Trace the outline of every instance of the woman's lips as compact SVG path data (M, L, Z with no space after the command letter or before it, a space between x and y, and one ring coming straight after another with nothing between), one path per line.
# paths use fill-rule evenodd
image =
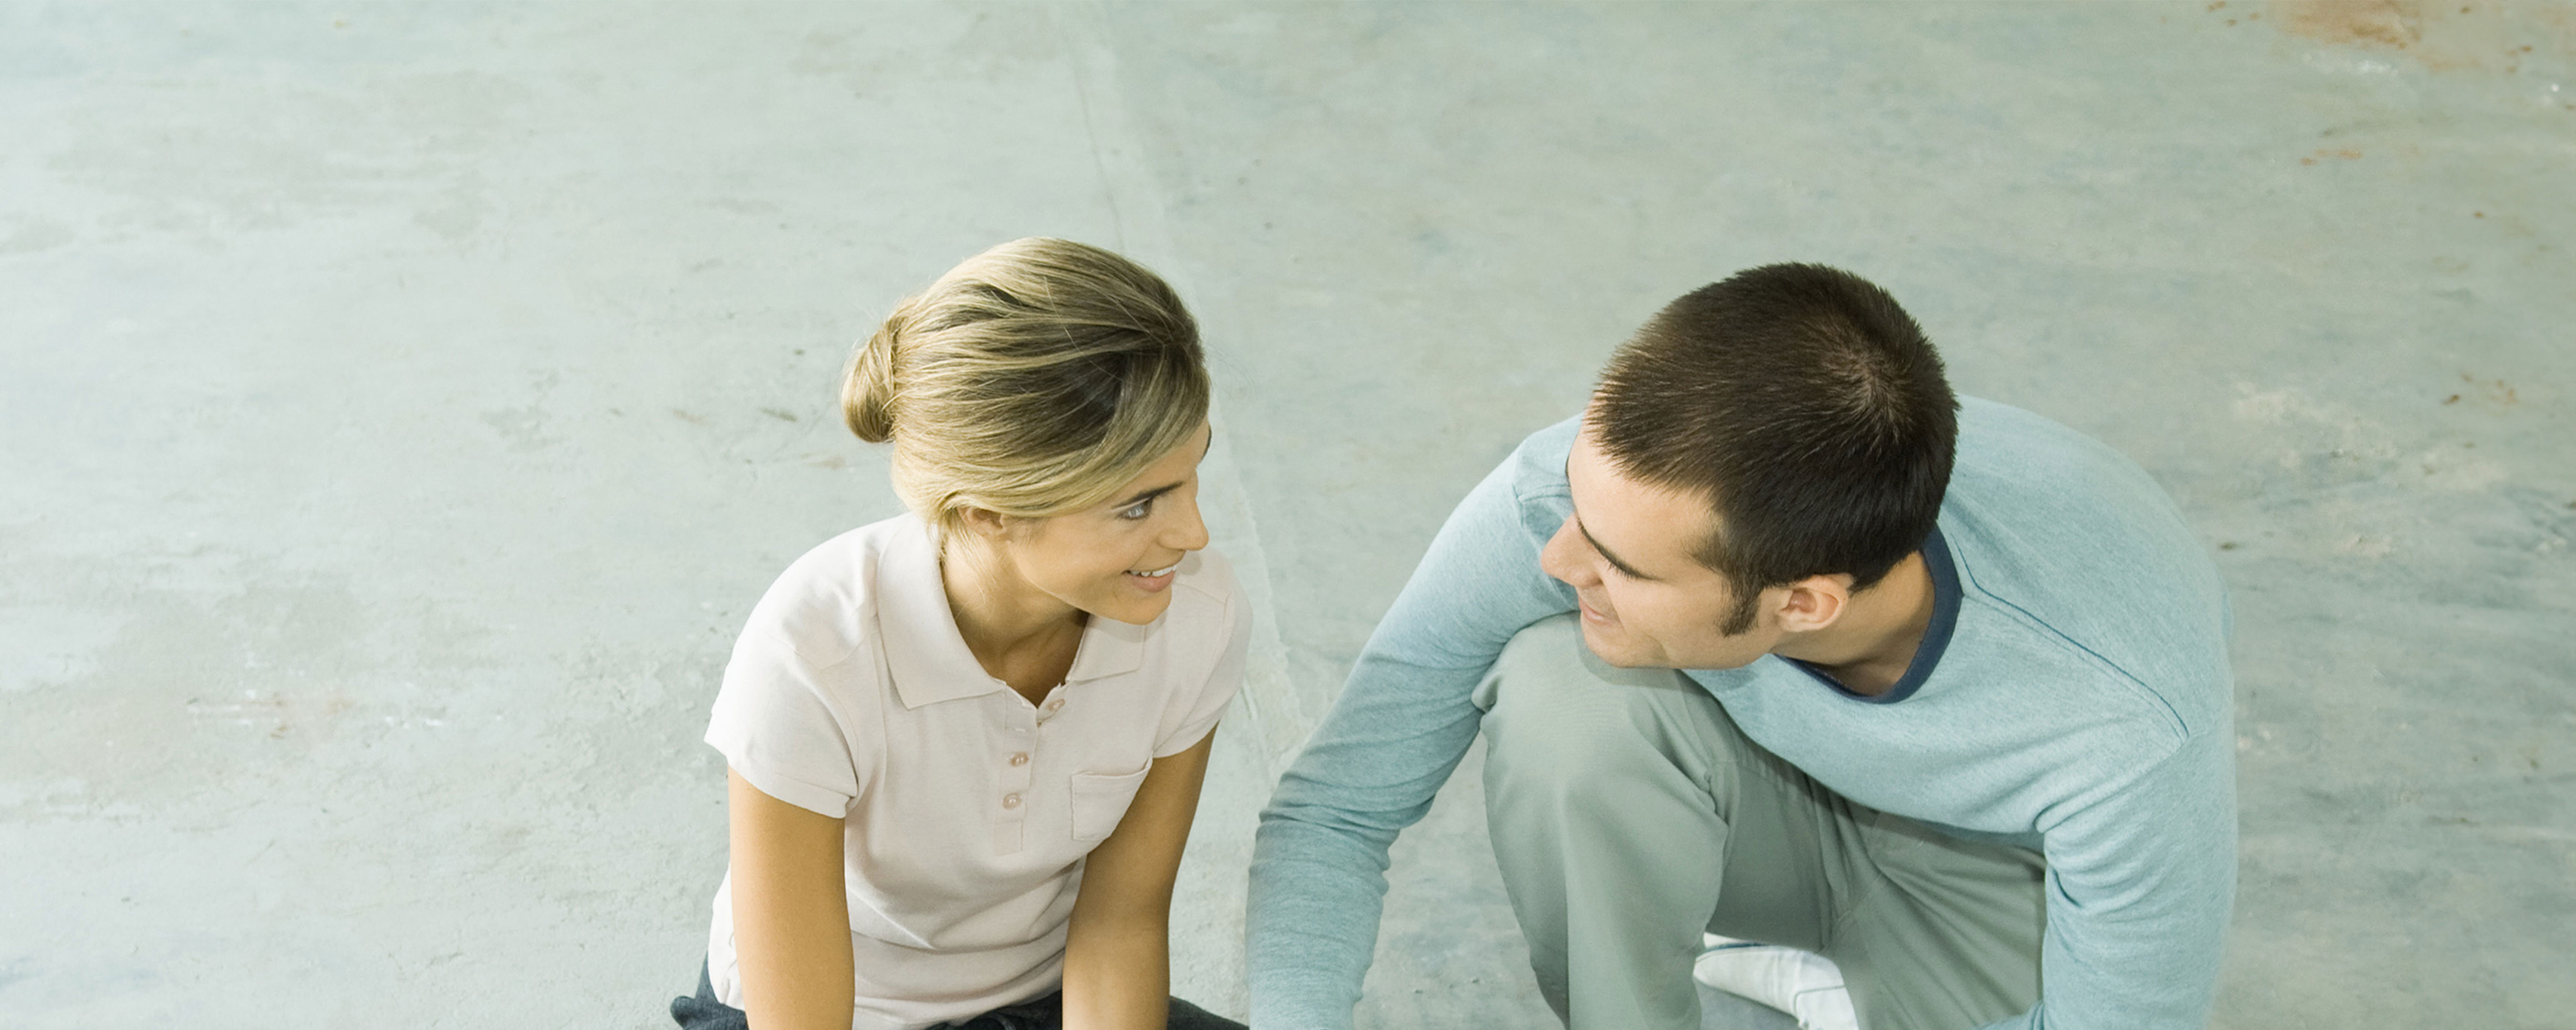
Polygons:
M1168 588L1176 576L1178 562L1171 566L1158 570L1146 572L1128 571L1122 575L1131 585L1146 593L1158 593Z

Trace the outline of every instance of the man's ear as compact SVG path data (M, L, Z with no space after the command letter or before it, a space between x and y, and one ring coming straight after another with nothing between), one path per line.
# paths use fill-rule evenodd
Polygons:
M1850 577L1845 575L1818 575L1775 589L1785 591L1774 607L1780 629L1788 633L1809 633L1826 629L1837 623L1850 601Z

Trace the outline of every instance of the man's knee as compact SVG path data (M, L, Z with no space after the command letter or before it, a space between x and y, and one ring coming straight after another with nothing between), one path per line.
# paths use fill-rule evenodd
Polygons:
M1694 780L1705 780L1726 734L1714 700L1673 669L1614 669L1588 653L1572 615L1549 618L1522 630L1506 648L1477 694L1486 711L1487 780L1504 787L1543 788L1552 793L1584 793L1645 775L1666 775L1676 765Z

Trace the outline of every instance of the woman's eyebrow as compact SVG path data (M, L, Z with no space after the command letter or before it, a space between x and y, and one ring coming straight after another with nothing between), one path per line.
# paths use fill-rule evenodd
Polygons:
M1166 485L1146 490L1122 501L1117 502L1109 507L1115 509L1130 508L1182 487L1183 483L1175 482Z
M1122 509L1129 508L1160 496L1182 486L1184 482L1176 482L1143 491L1127 499L1111 505L1112 509ZM1202 452L1202 458L1213 449L1213 430L1211 429L1208 441Z

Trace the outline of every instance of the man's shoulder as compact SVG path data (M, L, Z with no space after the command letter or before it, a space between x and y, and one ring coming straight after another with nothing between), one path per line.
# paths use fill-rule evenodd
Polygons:
M1524 542L1542 543L1553 534L1572 509L1564 466L1581 423L1579 414L1533 432L1516 444L1458 503L1441 529L1441 536L1455 543L1472 541L1471 546L1500 546L1517 548Z
M1537 496L1562 495L1566 489L1565 466L1582 420L1578 414L1533 432L1524 438L1499 470L1510 477L1515 497L1525 500Z
M1970 400L1963 404L1958 460L1939 522L1970 600L1995 605L2001 611L2171 705L2186 724L2206 724L2226 687L2226 599L2215 565L2173 502L2145 470L2109 446L2041 416L1992 402Z
M1957 457L1940 518L1945 537L1969 559L2001 565L1993 571L2046 579L2072 573L2145 577L2148 581L2189 589L2215 589L2214 566L2175 503L2147 471L2112 447L2039 415L1996 403L1970 400L1963 405Z
M1960 407L1957 458L1954 476L2006 475L2021 482L2078 485L2090 491L2125 495L2125 499L2151 499L2165 504L2163 491L2141 467L2114 447L2045 416L2015 406L1964 396ZM2080 483L2063 483L2068 476L2080 477Z

